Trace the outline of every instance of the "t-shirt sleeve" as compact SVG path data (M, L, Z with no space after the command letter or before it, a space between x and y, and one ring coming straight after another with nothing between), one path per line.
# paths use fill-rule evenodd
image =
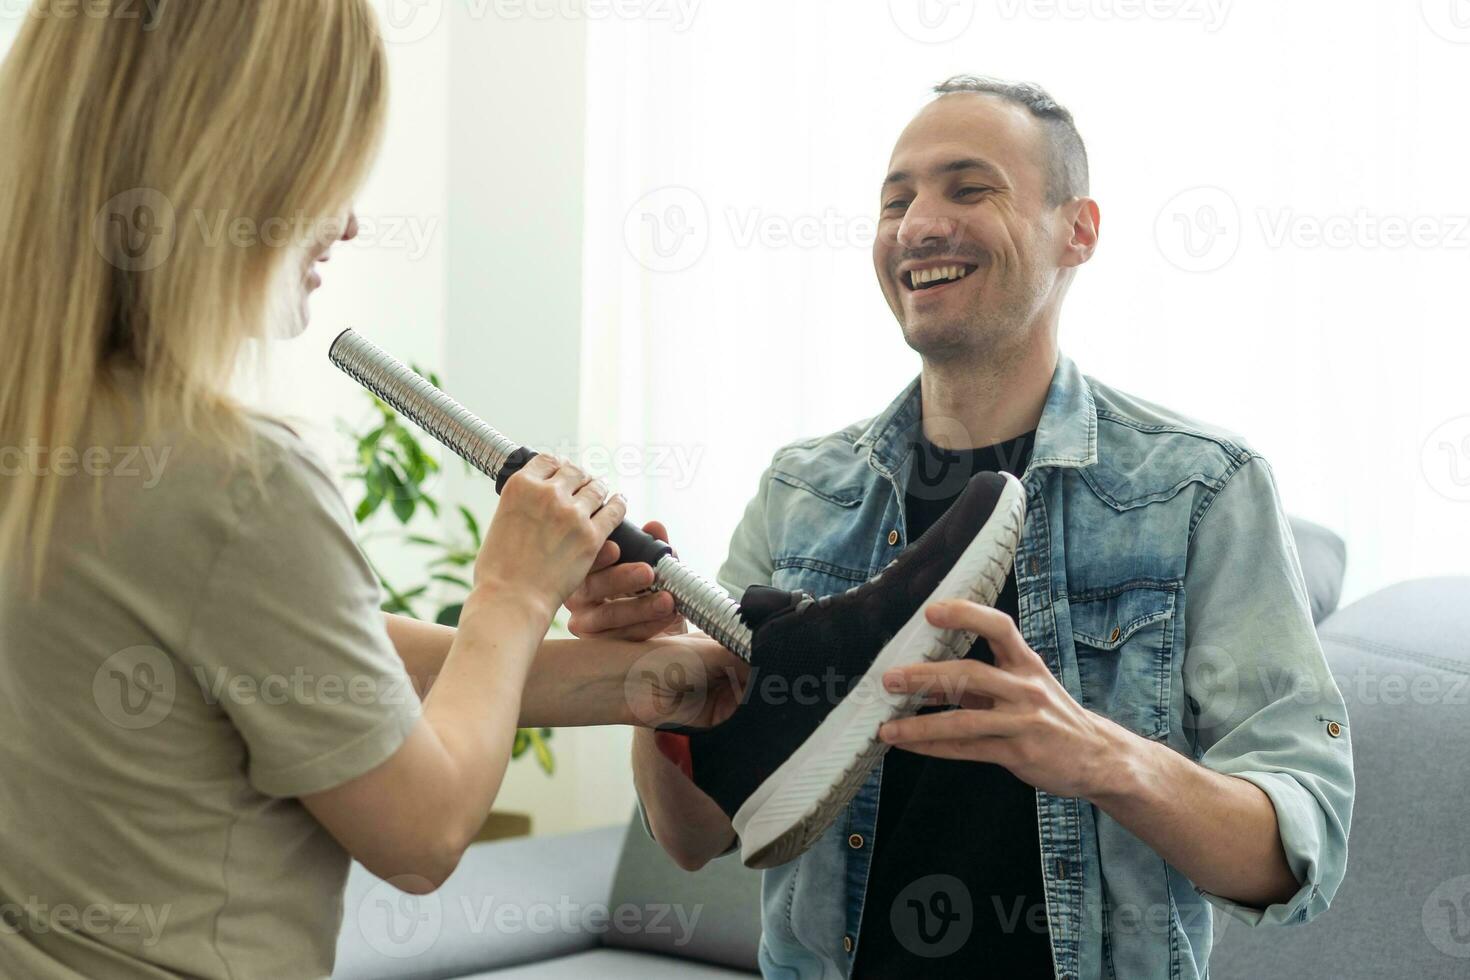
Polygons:
M314 456L298 443L287 447L258 492L247 494L237 510L238 522L205 581L182 656L206 699L220 706L240 732L248 752L248 779L260 792L273 797L296 797L334 788L375 768L397 751L421 715L421 703L389 638L380 608L381 589L354 537L351 516L339 491Z

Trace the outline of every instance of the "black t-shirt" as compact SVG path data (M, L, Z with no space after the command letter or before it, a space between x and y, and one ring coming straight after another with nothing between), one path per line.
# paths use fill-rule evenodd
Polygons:
M885 756L875 840L853 976L881 980L904 977L1027 980L1054 977L1041 873L1035 790L997 764L933 758L895 750ZM920 436L905 501L908 539L911 543L944 514L975 472L1004 470L1019 477L1031 455L1034 432L978 450L941 450ZM1018 614L1017 586L1011 573L995 606L1015 619ZM993 655L984 641L976 642L967 656L993 663Z

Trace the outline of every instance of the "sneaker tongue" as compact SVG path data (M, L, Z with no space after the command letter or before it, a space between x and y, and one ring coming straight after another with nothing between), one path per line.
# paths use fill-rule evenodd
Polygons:
M782 590L767 586L752 585L744 593L740 601L740 614L743 621L752 631L756 630L773 617L794 608L799 602L810 597L804 592Z

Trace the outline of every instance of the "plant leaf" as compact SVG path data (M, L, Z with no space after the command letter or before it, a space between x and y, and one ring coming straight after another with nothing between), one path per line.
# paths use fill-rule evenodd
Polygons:
M375 490L370 490L359 504L355 512L356 520L360 523L366 521L377 509L382 501L382 495Z
M537 761L541 768L549 775L555 774L555 762L551 751L541 731L529 733L529 739Z
M414 496L397 472L391 468L384 468L385 478L388 485L392 509L395 515L402 524L407 524L412 518L416 508Z
M477 548L481 540L481 533L479 524L471 511L465 505L459 505L458 509L464 520L466 527L473 539Z

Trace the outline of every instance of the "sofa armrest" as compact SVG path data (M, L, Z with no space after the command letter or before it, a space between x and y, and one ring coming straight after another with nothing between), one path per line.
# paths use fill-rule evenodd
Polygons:
M432 896L414 896L402 893L354 863L347 885L333 980L443 980L596 948L606 930L606 912L625 827L621 825L579 833L472 845L454 875Z

